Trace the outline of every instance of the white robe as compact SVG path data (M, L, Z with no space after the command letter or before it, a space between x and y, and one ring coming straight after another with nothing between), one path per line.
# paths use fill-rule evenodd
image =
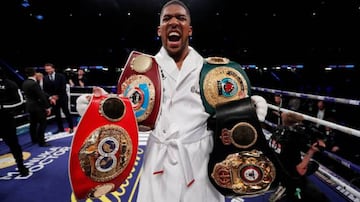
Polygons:
M190 47L190 51L184 62L180 72L178 69L174 60L169 56L163 47L155 57L163 73L164 77L162 82L163 88L163 94L160 113L155 128L150 134L145 153L137 200L139 202L224 202L225 198L214 187L209 180L207 171L210 151L211 153L213 146L212 132L207 129L206 123L209 116L205 111L199 92L199 76L203 63L203 59L194 49Z

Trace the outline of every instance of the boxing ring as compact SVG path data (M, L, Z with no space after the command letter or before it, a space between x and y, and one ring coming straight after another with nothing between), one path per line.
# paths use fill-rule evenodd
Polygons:
M343 195L346 200L353 201L360 201L360 189L342 177L338 174L332 171L319 163L320 165L319 170L315 173L317 177L326 182L330 186ZM308 99L321 100L328 102L345 104L349 105L353 105L359 107L360 103L360 100L357 100L341 98L325 96L309 94L299 93L295 92L264 88L256 87L252 87L252 90L262 92L260 93L280 94L285 96ZM360 139L360 131L352 128L348 127L332 122L316 118L312 116L302 113L277 106L268 103L269 109L275 110L283 112L289 112L301 115L304 119L313 123L322 125L342 132L356 137ZM343 166L349 169L358 174L360 173L360 166L331 152L325 150L321 153L325 155L325 156L334 160ZM267 120L266 119L264 123L274 128L278 125ZM269 139L270 133L264 133Z

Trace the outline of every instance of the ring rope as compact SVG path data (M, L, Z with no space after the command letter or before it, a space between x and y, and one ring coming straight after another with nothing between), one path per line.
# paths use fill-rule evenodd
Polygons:
M306 98L310 99L321 100L329 102L337 103L348 104L353 105L360 106L360 100L349 99L343 98L339 98L335 97L325 96L310 94L301 93L289 91L285 91L273 89L257 87L251 87L252 90L254 90L271 93L278 94L280 94L290 96L301 98Z

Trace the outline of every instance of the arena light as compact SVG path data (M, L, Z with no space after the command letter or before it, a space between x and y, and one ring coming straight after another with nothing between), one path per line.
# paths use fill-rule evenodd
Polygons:
M23 0L21 4L21 6L25 8L30 7L30 2L29 4L28 0Z
M39 14L34 17L38 20L43 20L44 18L44 16Z
M352 64L348 64L346 65L328 65L327 69L328 68L333 69L352 69L356 66Z
M302 69L303 67L303 65L281 65L281 68L288 69Z
M343 68L350 68L350 69L354 68L354 65L340 65L342 69Z
M245 69L257 69L257 66L255 65L249 64L251 65L240 65Z

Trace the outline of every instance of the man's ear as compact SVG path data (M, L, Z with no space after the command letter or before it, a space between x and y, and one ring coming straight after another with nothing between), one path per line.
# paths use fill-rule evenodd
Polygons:
M192 31L192 26L190 26L189 32L189 36L192 36L193 30Z
M157 28L157 33L160 38L161 35L161 30L159 25Z

